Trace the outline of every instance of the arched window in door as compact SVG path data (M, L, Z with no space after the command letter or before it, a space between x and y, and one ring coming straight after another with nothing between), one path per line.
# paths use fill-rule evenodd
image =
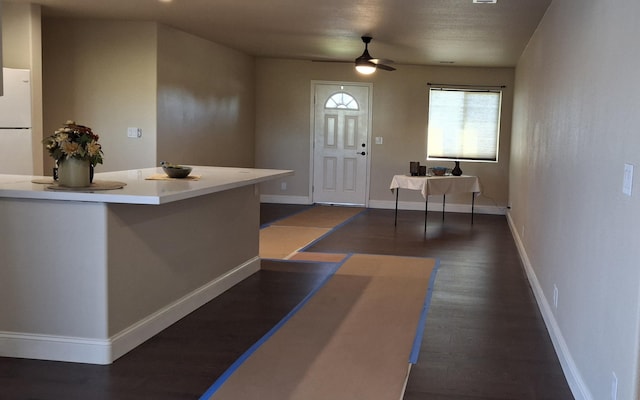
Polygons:
M349 94L345 92L339 92L330 96L328 100L326 101L325 106L326 109L338 109L359 110L359 106L355 98Z

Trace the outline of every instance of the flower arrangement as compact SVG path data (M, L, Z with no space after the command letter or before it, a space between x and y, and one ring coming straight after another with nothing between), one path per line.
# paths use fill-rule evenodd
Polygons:
M54 134L44 139L43 142L51 157L59 163L71 158L88 161L94 166L103 162L103 154L101 146L98 142L99 136L92 132L91 128L77 124L75 121L69 120L63 126L55 131Z

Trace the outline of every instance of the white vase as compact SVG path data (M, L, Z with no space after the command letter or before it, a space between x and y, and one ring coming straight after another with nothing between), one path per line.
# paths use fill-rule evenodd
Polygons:
M90 185L90 164L89 160L81 160L74 158L69 158L59 162L58 169L58 183L60 186L71 187L86 187Z

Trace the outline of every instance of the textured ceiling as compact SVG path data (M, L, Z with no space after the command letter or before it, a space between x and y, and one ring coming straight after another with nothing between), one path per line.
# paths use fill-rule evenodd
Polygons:
M399 64L438 65L450 61L459 66L486 66L509 67L514 65L552 0L498 0L498 4L475 4L470 0L327 0L318 1L298 0L174 0L170 2L151 0L40 0L45 17L78 17L157 21L255 56L302 59L351 61L362 53L363 45L359 37L366 33L374 37L370 47L372 57L392 59ZM23 3L29 0L15 0Z

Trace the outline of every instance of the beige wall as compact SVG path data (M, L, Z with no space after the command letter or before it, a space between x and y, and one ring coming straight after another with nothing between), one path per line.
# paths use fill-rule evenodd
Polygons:
M255 111L253 58L189 34L155 23L145 22L44 19L44 71L45 131L52 132L69 118L91 127L100 137L104 152L104 165L98 167L97 172L157 166L160 160L186 164L253 167L254 127ZM127 127L142 128L142 138L127 138ZM50 171L53 163L48 156L45 171Z
M428 98L428 82L457 84L506 85L503 96L499 163L460 163L464 173L481 176L483 195L476 202L481 206L505 208L508 200L508 175L514 69L427 67L398 65L395 72L378 71L374 76L365 78L356 73L351 63L319 63L306 61L267 59L257 59L256 74L257 105L256 130L256 167L292 169L297 173L287 179L287 191L281 191L280 181L263 185L263 194L274 196L289 196L299 199L309 199L311 120L310 103L311 81L373 82L373 98L370 197L371 204L380 207L391 207L395 198L388 188L393 175L408 173L409 161L417 160L430 166L440 165L453 166L453 162L425 162ZM424 201L416 192L402 191L400 200L414 202L424 208ZM469 203L468 196L447 196L447 203ZM383 145L375 145L373 138L383 136Z
M254 58L236 51L172 28L159 25L158 37L158 159L183 164L252 167L254 163L255 92L254 87Z
M39 174L43 169L43 147L41 143L43 135L42 79L42 51L41 28L41 10L39 5L3 2L2 7L2 63L2 67L25 69L31 70L32 104L33 167L34 173Z
M30 27L31 23L31 11L32 7L28 4L2 2L2 34L3 40L2 53L3 67L12 68L31 69L31 31Z
M636 178L631 198L622 193L624 163L640 166L640 112L640 82L637 78L640 55L638 44L640 3L635 0L608 1L584 0L564 0L553 2L519 62L517 69L510 181L511 219L544 314L577 399L609 399L613 372L618 378L618 399L637 399L640 308L640 247L637 242L640 235L640 187ZM558 289L558 307L553 306L554 284Z
M90 127L99 135L104 153L104 164L97 167L97 172L131 169L154 166L156 162L156 83L157 23L93 20L43 19L44 85L44 129L47 134L51 133L69 119ZM127 127L136 127L144 130L140 139L127 138ZM50 157L45 154L46 172L50 171L53 163Z

